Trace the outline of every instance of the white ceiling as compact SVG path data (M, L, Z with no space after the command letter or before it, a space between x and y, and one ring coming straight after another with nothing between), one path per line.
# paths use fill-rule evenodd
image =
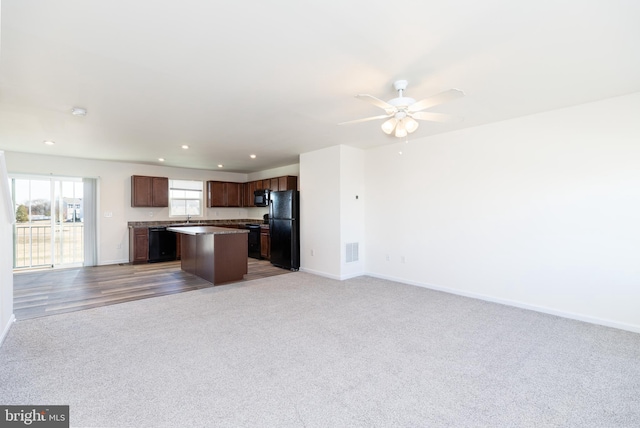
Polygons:
M166 159L165 165L215 170L222 163L225 171L250 172L296 163L300 153L340 144L366 148L398 142L380 131L380 121L338 126L341 122L384 113L380 109L353 97L365 92L386 100L396 96L392 84L397 78L410 81L405 95L418 100L451 88L463 89L467 96L429 110L465 117L458 125L423 122L411 139L640 91L640 3L636 0L447 0L407 0L399 2L373 0L267 1L145 0L2 0L0 63L0 150L27 152L157 164L159 156ZM88 109L86 118L69 114L74 105ZM42 144L47 138L56 142L53 147Z

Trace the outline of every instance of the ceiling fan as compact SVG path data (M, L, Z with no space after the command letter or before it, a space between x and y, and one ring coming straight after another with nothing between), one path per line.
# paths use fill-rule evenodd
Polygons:
M417 102L412 98L403 96L408 84L407 80L399 80L394 83L394 87L398 93L398 97L390 100L386 102L368 94L362 94L356 95L356 97L367 101L378 107L383 108L386 114L355 120L339 123L339 125L357 123L381 119L388 119L381 125L382 131L389 135L393 133L397 137L404 137L413 132L418 128L419 124L416 120L421 120L439 122L455 122L461 119L451 115L421 111L426 109L455 99L464 96L464 92L457 89L452 89L440 93Z

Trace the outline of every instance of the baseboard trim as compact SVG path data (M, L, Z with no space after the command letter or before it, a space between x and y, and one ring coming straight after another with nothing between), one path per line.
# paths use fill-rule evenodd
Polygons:
M341 280L340 276L324 273L326 272L317 271L310 269L301 267L299 270L300 271L308 273L319 276L337 280Z
M339 280L346 280L362 276L366 275L365 273L361 272L357 273L356 273L345 275L340 276Z
M114 260L102 261L98 262L98 266L110 265L119 264L128 264L130 263L128 259L123 259L125 260Z
M9 319L7 323L4 327L0 336L0 347L1 347L11 327L15 321L15 316L16 315L12 314Z
M328 274L324 272L316 271L315 270L301 267L299 270L308 273L327 278L338 280L345 280L365 275L367 275L363 272L361 272L344 275L336 275Z
M569 312L508 299L503 299L478 293L474 293L455 289L438 285L407 280L390 276L370 273L365 273L365 275L378 278L421 287L443 292L505 305L534 311L575 320L604 326L637 333L640 333L640 326L616 321Z

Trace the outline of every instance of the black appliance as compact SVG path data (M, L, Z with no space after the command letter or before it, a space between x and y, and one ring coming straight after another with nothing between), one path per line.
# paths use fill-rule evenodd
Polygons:
M166 230L166 227L150 227L148 236L149 244L149 263L176 260L176 234Z
M270 197L269 221L270 229L270 260L273 265L292 270L298 270L300 265L299 221L299 191L291 190L281 191L271 192Z
M254 193L254 205L256 206L263 207L267 207L269 204L269 200L270 190L268 189L261 189L259 190L255 190Z
M248 241L248 256L252 258L261 259L260 232L260 224L245 224L245 227L249 230Z

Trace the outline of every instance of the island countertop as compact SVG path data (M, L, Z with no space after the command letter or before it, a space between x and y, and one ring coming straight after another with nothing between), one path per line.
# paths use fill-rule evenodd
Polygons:
M211 235L234 234L249 233L249 230L243 229L234 229L221 227L209 226L177 226L175 227L168 227L166 230L168 231L190 235Z

